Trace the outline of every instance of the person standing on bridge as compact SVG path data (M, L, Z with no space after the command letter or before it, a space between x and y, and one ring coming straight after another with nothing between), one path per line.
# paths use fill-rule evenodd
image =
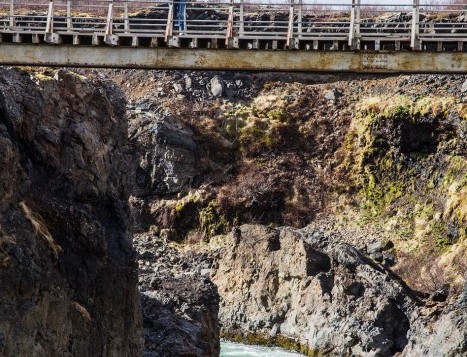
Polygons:
M185 22L186 4L186 0L176 0L175 3L175 14L177 14L178 24L180 34L184 34L185 32Z

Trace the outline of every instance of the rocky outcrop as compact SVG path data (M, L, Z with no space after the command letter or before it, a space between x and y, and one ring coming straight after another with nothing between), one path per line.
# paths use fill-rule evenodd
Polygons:
M436 320L419 321L419 317L424 314L433 316L441 312L436 306L427 307L393 274L363 255L360 251L347 244L334 242L332 236L316 230L282 228L276 229L252 225L244 225L232 232L229 243L215 261L212 279L218 287L221 298L220 317L223 335L229 338L272 343L300 345L301 351L313 355L318 352L326 355L391 356L399 352L409 356L421 355L426 356L460 356L465 350L465 323L467 311L461 306L443 314L436 324L440 328L436 333L431 332L422 337L422 329L429 331L429 323ZM424 340L421 344L416 339Z
M131 209L136 231L147 231L151 225L157 224L163 227L173 225L173 215L165 209L164 197L170 197L180 192L186 192L191 186L195 178L200 173L197 164L197 145L193 139L193 132L181 121L175 116L161 108L156 107L152 102L141 103L136 107L130 107L128 111L129 123L129 138L132 145L134 158L136 165L135 178L132 187Z
M415 356L441 356L450 357L465 356L467 353L467 283L466 281L463 293L455 303L447 307L445 311L439 316L426 309L419 310L419 319L414 321L414 327L409 334L410 338L409 343L401 355L406 357Z
M130 234L128 199L131 164L127 151L127 129L124 117L124 97L109 83L95 79L89 79L64 71L37 74L0 69L0 355L7 356L138 356L141 350L141 315L137 284L137 267Z
M167 71L109 70L109 74L128 96L129 135L137 168L130 201L138 235L136 239L139 255L147 355L213 354L217 347L204 336L216 336L216 292L206 279L211 267L209 261L193 262L193 250L184 256L163 242L173 241L194 243L227 233L233 226L249 222L300 227L311 224L315 228L270 230L242 228L231 236L239 240L217 257L219 268L214 275L222 296L221 319L226 335L285 344L299 342L307 352L317 350L331 354L392 355L456 354L461 346L463 309L448 306L461 285L465 256L465 123L466 114L464 76L318 76L314 74L256 74ZM394 269L413 288L433 295L432 301L421 300L387 269ZM345 242L367 251L368 257ZM172 329L163 328L171 320ZM196 310L187 310L188 303Z
M151 108L150 103L144 103L135 108L129 108L129 138L133 145L138 166L135 186L133 192L137 197L162 196L177 193L188 187L198 172L196 168L196 149L197 145L193 139L193 133L184 123L174 116L160 108Z
M177 278L163 276L151 279L149 286L142 285L142 300L145 334L145 356L184 357L211 357L219 355L219 328L217 316L218 308L218 296L216 287L207 279L186 276Z
M197 270L196 265L204 266L208 263L205 255L192 259L187 259L174 249L161 242L159 238L149 233L136 235L136 247L139 253L140 273L140 285L145 335L145 357L217 357L220 351L219 338L219 322L218 318L219 304L219 297L216 286L211 282L206 274L202 275Z

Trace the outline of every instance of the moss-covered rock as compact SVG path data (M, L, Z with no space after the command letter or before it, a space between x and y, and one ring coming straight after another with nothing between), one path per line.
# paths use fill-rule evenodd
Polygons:
M307 357L321 357L325 355L321 352L310 348L306 345L299 342L297 340L281 334L274 336L258 333L234 331L229 331L221 330L221 338L231 341L252 345L269 346L275 346L280 347L286 350L298 352Z
M406 232L395 237L398 249L416 255L430 256L435 259L445 253L452 245L464 240L466 236L467 159L463 152L463 139L466 135L467 131L462 119L463 114L454 97L434 97L410 98L406 96L395 95L388 97L373 97L364 99L356 105L356 112L345 142L346 157L342 164L350 183L358 193L356 197L357 206L362 217L369 216L368 221L388 227L398 227L398 233Z

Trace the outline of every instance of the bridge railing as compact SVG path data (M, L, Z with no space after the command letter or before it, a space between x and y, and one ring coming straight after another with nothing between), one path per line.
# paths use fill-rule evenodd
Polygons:
M319 42L324 41L328 49L337 49L344 43L348 48L357 49L369 42L377 51L386 41L409 42L412 49L421 50L423 42L443 40L467 42L467 4L436 5L413 0L403 4L367 5L358 0L340 0L340 3L313 2L306 0L248 0L197 1L171 0L134 1L116 0L0 0L0 34L11 34L19 39L24 34L45 35L45 42L60 43L62 36L71 35L78 40L78 36L92 36L94 44L98 44L101 36L108 45L118 45L121 38L130 37L134 46L138 46L138 39L160 37L169 45L178 46L183 39L190 39L195 46L197 41L220 39L228 47L237 47L240 40L248 41L250 48L259 48L262 42L274 49L278 41L284 42L286 48L301 48L301 42L308 49L318 49Z
M16 1L8 0L2 0L0 3L0 29L14 31L21 30L26 27L31 27L36 29L39 31L45 31L46 19L43 15L47 13L49 4L46 0L45 1L32 4L26 0L14 0Z
M420 31L419 35L420 39L426 41L431 39L438 40L445 38L447 38L452 41L459 39L467 40L467 4L450 4L449 6L437 4L426 5L423 10L423 14L430 20L420 23ZM463 17L463 21L456 21L456 17Z
M114 10L112 22L114 29L114 33L118 35L121 34L137 33L143 36L162 35L166 32L169 10L173 3L166 1L134 1L130 2L126 1L114 1Z

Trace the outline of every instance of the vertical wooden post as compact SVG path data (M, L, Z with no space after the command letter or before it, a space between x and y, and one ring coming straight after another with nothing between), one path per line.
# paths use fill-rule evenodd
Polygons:
M227 22L226 35L225 40L225 44L228 48L229 45L229 42L233 36L233 27L234 7L234 0L230 0L229 13L228 19Z
M356 0L355 19L355 35L354 35L358 40L359 43L361 35L360 33L361 15L361 0Z
M165 33L165 41L167 42L169 39L173 34L173 16L174 0L171 0L169 3L168 13L167 20L166 28Z
M187 2L183 8L183 31L186 35L187 33L187 3L189 3L189 0L186 0Z
M46 25L44 39L44 41L48 43L57 44L61 43L61 39L59 35L56 33L54 33L54 5L53 0L50 0L48 10Z
M421 45L419 37L419 0L413 0L412 22L411 31L411 48L415 51L417 51L421 49Z
M243 36L244 34L244 9L243 0L240 0L240 11L239 18L240 16L239 22L240 20L239 32L239 36Z
M351 13L350 25L349 34L348 38L349 38L348 44L351 48L351 49L355 50L360 48L360 4L360 0L352 0Z
M67 2L67 30L68 32L72 31L72 20L71 5L71 1L69 0Z
M49 34L53 33L53 23L54 11L54 7L53 0L51 0L49 1L48 12L47 17L45 33Z
M10 15L9 24L12 29L15 25L14 8L14 0L10 0Z
M125 16L124 23L124 27L125 33L128 33L130 30L129 18L128 7L128 3L129 2L125 1L124 6L124 18Z
M119 44L119 40L118 36L113 34L113 0L110 0L109 3L108 12L105 30L104 38L104 42L109 45L115 46Z
M301 36L302 34L302 14L303 0L299 0L298 7L298 35Z
M293 37L293 33L294 13L294 0L290 0L289 16L288 29L287 34L286 47L289 48L291 47L291 41Z
M106 20L105 34L106 36L111 35L112 35L113 14L113 0L110 0L109 3L108 7L107 22Z
M354 38L355 22L355 6L356 0L352 0L351 10L350 15L350 25L348 37L348 45L351 46L353 45Z

